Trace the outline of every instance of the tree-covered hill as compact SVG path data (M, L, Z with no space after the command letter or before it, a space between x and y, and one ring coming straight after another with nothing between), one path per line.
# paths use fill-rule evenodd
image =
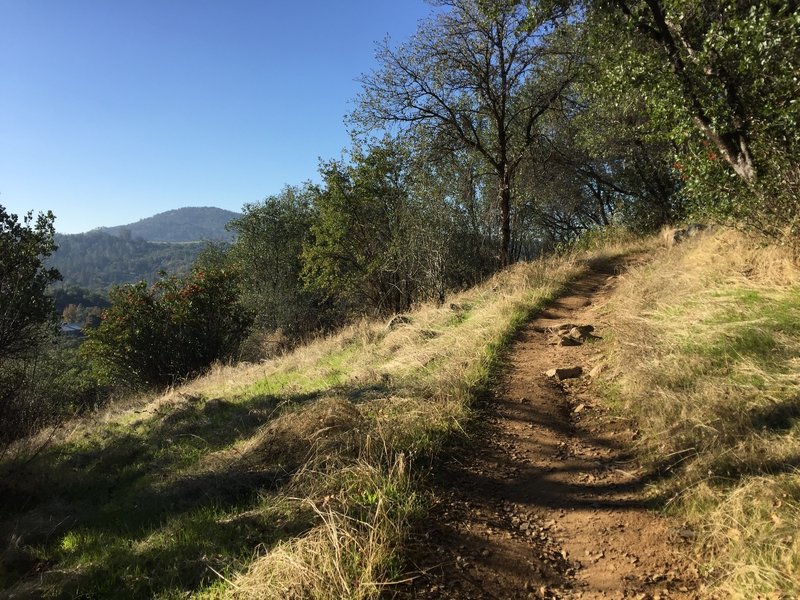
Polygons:
M152 242L189 242L209 240L214 241L232 241L233 235L224 228L230 221L241 216L237 213L214 207L185 207L178 209L167 211L130 224L112 227L103 227L96 230L116 237L137 239Z
M139 239L115 237L100 231L71 235L56 235L58 248L47 264L57 268L62 275L64 284L71 284L94 290L106 290L113 285L155 279L161 270L171 273L186 273L204 245L204 242L182 243L153 243Z

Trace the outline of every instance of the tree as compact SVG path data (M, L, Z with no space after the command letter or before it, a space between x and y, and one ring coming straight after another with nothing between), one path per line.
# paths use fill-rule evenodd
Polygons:
M681 183L673 166L673 149L668 142L653 137L648 130L649 119L640 103L626 107L615 105L595 92L597 73L587 64L580 78L571 88L572 110L551 113L546 119L547 143L531 151L542 154L522 163L518 196L523 199L514 217L525 220L524 226L519 228L546 245L569 241L589 229L607 226L612 223L621 224L640 232L651 232L682 217Z
M315 212L312 201L313 191L310 185L303 187L286 187L280 194L266 198L262 203L245 205L242 216L228 224L229 230L236 232L236 242L230 249L229 258L241 272L242 302L254 315L256 327L263 330L280 330L289 336L300 335L327 325L326 305L320 294L305 289L301 277L302 264L301 257L304 246L308 243Z
M416 131L409 149L409 187L416 206L414 232L406 237L420 261L422 278L419 283L422 298L443 302L447 291L464 289L476 283L492 273L496 267L497 246L496 229L492 215L493 195L486 187L492 187L481 157L465 149L448 152L439 152L435 141L422 139Z
M651 72L651 77L665 78L672 94L652 98L654 102L662 103L680 100L674 109L681 110L715 147L725 161L742 180L751 184L757 177L757 160L753 153L753 137L760 127L772 128L791 116L792 136L796 138L798 109L787 112L792 103L790 99L775 96L798 91L795 75L800 62L798 55L799 24L796 2L741 2L732 0L697 1L693 0L606 0L597 3L599 9L609 11L620 21L614 30L627 33L631 60L625 62L624 67L632 67L635 59L647 56L646 64L639 61L639 69L657 63L658 68Z
M649 117L639 103L625 109L610 103L600 95L593 93L594 84L583 85L587 93L587 108L573 120L575 152L568 158L580 178L585 197L598 206L597 216L592 218L595 224L605 226L612 220L640 232L652 232L685 217L683 186L673 164L673 146L666 140L649 135ZM603 206L608 208L604 215Z
M150 287L145 282L113 288L110 294L112 305L104 314L101 324L95 329L87 331L87 339L80 351L92 361L101 381L134 387L170 384L201 373L214 361L232 357L249 329L251 319L238 302L238 274L230 268L205 268L198 266L186 277L164 276Z
M66 323L76 323L78 320L79 306L75 304L69 304L63 309L62 314L62 321Z
M17 215L9 213L0 205L0 455L10 442L30 432L50 417L50 406L31 389L31 374L44 340L55 330L55 315L52 298L47 294L48 285L60 278L58 270L44 266L44 261L55 250L53 216L51 212L34 217L30 212L20 221Z
M497 181L500 218L500 262L503 267L510 262L512 192L514 179L527 150L540 139L536 124L559 100L574 75L572 54L547 43L548 38L554 36L554 13L545 10L527 11L523 2L508 0L488 2L477 0L439 0L438 5L448 9L421 26L408 42L394 49L384 42L377 55L381 69L361 78L363 88L354 121L372 128L382 128L392 124L418 127L436 139L447 139L480 154L491 167Z
M54 323L54 307L52 297L47 294L47 287L61 278L57 269L45 267L44 261L56 250L55 240L54 216L51 212L39 214L35 219L30 211L20 223L17 215L8 213L4 207L0 206L0 364L7 359L28 355L36 348L46 325Z
M632 96L645 101L653 128L677 147L676 163L690 192L701 207L721 216L740 220L770 235L780 235L782 230L795 237L800 231L800 210L796 201L800 187L800 169L795 158L800 151L800 85L796 75L800 67L800 13L797 2L720 0L596 0L589 11L596 58L603 63L607 89L618 102L626 103Z
M404 236L413 228L412 205L407 182L407 156L399 144L388 141L365 151L356 148L352 154L352 164L334 161L322 165L323 184L317 191L314 203L318 213L311 230L312 236L303 253L303 276L308 286L342 302L355 312L399 312L407 309L417 294L416 248L406 243Z

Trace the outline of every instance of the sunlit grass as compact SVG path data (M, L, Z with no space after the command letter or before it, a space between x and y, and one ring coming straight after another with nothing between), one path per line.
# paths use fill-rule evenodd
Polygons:
M648 267L629 274L617 293L611 311L615 333L606 348L616 368L608 385L617 410L635 418L641 431L641 448L657 479L651 491L671 510L699 531L698 543L724 597L800 597L800 554L798 545L800 492L800 271L790 257L730 232L718 232L663 251Z

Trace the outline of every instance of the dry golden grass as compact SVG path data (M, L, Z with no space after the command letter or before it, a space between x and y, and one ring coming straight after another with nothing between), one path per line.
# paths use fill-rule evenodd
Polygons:
M659 476L652 492L698 531L698 545L723 596L741 598L800 597L800 477L800 270L789 254L728 230L703 235L659 252L653 261L627 274L610 307L614 335L608 349L613 364L608 391L620 410L636 420L642 433L641 448L646 460Z
M254 466L272 463L277 460L284 464L299 466L309 463L316 456L326 456L336 453L343 455L351 453L360 441L361 433L358 426L363 426L364 420L358 408L351 402L346 399L334 397L325 397L300 410L285 413L272 421L243 443L239 451L240 459Z
M405 460L400 455L388 470L362 460L335 475L336 487L340 488L336 498L325 497L320 505L308 499L301 500L311 505L319 523L303 535L272 548L256 558L245 572L236 577L231 583L231 596L244 598L329 599L334 598L363 599L376 597L391 581L391 569L397 544L402 541L409 520L417 507L413 483L408 474Z

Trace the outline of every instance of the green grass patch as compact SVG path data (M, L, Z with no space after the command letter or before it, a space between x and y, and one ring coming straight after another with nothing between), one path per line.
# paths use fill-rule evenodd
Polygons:
M710 361L709 370L714 371L726 371L732 374L737 373L737 365L746 361L753 361L761 367L778 372L789 372L791 368L790 359L800 356L798 348L783 338L800 336L800 291L796 288L788 291L767 293L750 289L714 290L714 303L703 305L703 312L709 314L698 319L695 327L684 333L683 352L707 357Z
M101 597L129 598L156 597L177 597L189 590L215 584L219 578L215 570L225 571L233 564L244 564L251 556L255 545L267 547L308 527L308 517L276 530L268 512L258 513L259 502L250 505L253 516L241 517L243 504L233 509L209 505L172 515L150 525L115 527L109 522L104 525L85 526L68 531L50 548L43 547L40 552L61 564L62 577L50 576L47 595L57 597L76 597L85 594Z

